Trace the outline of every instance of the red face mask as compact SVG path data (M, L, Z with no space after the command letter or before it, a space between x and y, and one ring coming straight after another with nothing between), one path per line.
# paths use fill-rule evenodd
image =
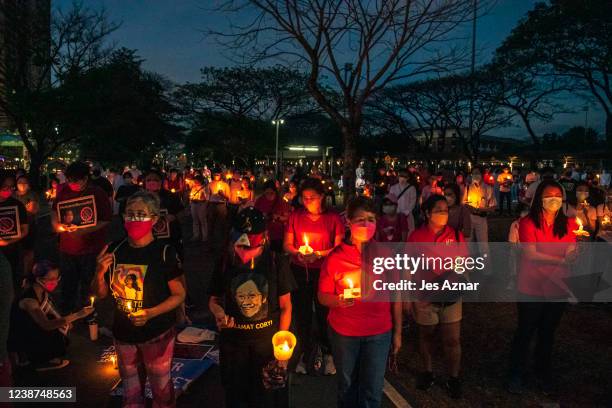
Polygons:
M365 222L357 224L351 224L350 228L351 236L357 240L361 242L366 242L370 240L374 236L376 229L376 223L372 222Z
M150 219L146 220L140 221L125 221L124 224L128 237L134 240L138 240L142 238L152 231L153 225L153 221Z
M48 292L50 293L54 291L57 287L58 286L58 282L57 280L46 282L43 283L42 281L38 280L37 282Z
M2 189L4 190L0 190L0 197L4 199L8 199L12 194L12 190L6 190Z
M81 187L80 183L70 182L69 181L68 186L73 192L79 192L81 189Z

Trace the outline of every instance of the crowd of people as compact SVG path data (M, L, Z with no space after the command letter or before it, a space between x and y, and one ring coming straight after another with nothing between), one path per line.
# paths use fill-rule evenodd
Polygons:
M529 244L517 272L516 290L529 302L519 302L517 327L512 346L507 390L522 393L528 378L529 344L537 332L536 376L543 391L552 392L555 378L553 351L555 335L566 303L545 301L563 295L545 284L533 284L543 277L533 272L545 263L547 277L567 274L567 262L576 256L573 245L578 222L596 241L609 232L612 200L609 175L605 171L598 175L581 174L573 168L558 175L551 167L532 172L474 167L468 172L428 172L413 165L396 171L382 166L371 182L364 182L363 167L357 169L358 196L347 201L344 209L336 208L333 181L317 172L289 171L277 179L272 173L255 174L249 170L215 167L139 171L135 166L105 173L84 162L74 162L52 180L43 199L32 191L25 171L0 173L0 210L8 209L17 226L0 237L0 386L11 384L11 366L30 366L41 372L66 367L67 336L74 322L94 314L94 299L112 298L115 305L112 330L126 406L144 406L144 379L150 383L155 406L168 407L176 404L170 373L177 323L184 322L190 301L183 269L186 242L181 225L188 219L192 224L190 242L202 246L204 255L214 258L214 270L208 290L210 312L219 332L220 365L227 406L288 406L288 373L338 376L338 407L380 407L385 371L402 347L402 329L410 315L418 328L421 371L416 382L418 389L427 390L434 384L433 359L436 336L440 335L447 364L446 385L451 398L462 398L460 325L462 317L462 297L446 302L419 301L406 304L392 297L372 304L344 294L347 279L360 281L363 246L370 242L455 243L475 242L482 253L488 252L488 217L496 212L517 217L508 234L511 242L530 243L557 242L556 251ZM51 227L58 240L58 263L33 257L44 199L49 200ZM279 329L295 332L297 347L290 362L274 360L271 338ZM120 240L108 242L114 216L123 220Z

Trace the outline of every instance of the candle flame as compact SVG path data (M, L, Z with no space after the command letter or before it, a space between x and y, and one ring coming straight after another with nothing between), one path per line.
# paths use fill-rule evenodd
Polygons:
M309 246L309 243L308 238L306 234L304 234L303 238L304 244L305 246Z
M577 216L576 221L579 227L579 230L582 230L583 228L583 224L580 218L578 218Z
M128 301L126 305L126 306L129 312L130 311L131 313L132 307L132 302L130 301Z
M346 280L348 284L350 289L353 289L354 287L354 285L352 279L348 278L346 278Z
M290 351L290 347L289 346L288 341L285 341L281 346L281 350L286 352Z

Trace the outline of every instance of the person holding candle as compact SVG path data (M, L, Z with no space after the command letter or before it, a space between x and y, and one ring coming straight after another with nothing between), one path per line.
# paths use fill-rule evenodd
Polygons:
M413 304L414 317L419 329L419 353L424 370L417 376L417 389L428 390L434 383L432 352L436 329L439 325L449 377L446 383L446 387L451 397L455 399L462 398L462 383L459 377L461 362L461 350L460 333L462 314L462 300L460 294L454 293L444 293L443 298L435 301L429 298L418 297ZM427 222L408 236L408 243L414 243L418 248L418 243L439 243L439 246L425 245L421 248L425 256L464 257L469 255L467 248L463 244L465 240L462 233L448 225L449 215L449 209L448 204L444 196L431 196L423 205L422 210ZM426 280L432 282L439 282L443 278L449 281L458 277L452 270L435 270L426 272Z
M512 205L511 190L513 182L513 177L510 171L509 167L504 167L501 173L497 177L497 183L499 187L499 214L502 215L503 213L504 202L507 202L508 215L512 215Z
M155 170L149 170L145 177L145 187L146 191L153 193L160 199L160 209L165 209L168 213L164 216L169 224L170 237L164 240L175 248L182 262L184 258L184 248L183 244L181 220L185 212L185 209L178 195L172 193L162 188L162 174Z
M174 389L170 374L174 346L176 311L184 302L185 292L183 274L176 250L173 246L155 238L153 234L153 226L159 217L160 203L158 196L150 192L142 191L136 193L128 199L124 216L124 226L127 232L127 238L104 247L97 257L96 275L91 288L98 299L103 299L110 294L114 297L115 307L112 330L117 354L117 361L123 385L123 402L125 406L145 406L144 388L147 377L151 387L155 407L175 407ZM128 283L137 281L138 292L134 294L135 285Z
M562 208L567 217L575 217L580 226L581 224L584 230L588 232L590 236L594 238L597 234L599 226L597 215L597 206L593 205L596 201L591 198L590 193L590 187L586 181L581 181L576 184L575 191L575 206L566 202Z
M563 315L569 293L563 279L569 275L568 264L576 259L576 235L571 232L578 228L575 218L568 218L561 208L564 194L562 185L553 180L543 180L536 190L528 215L519 221L519 239L522 244L523 252L518 271L518 324L512 344L510 378L507 389L513 393L522 393L527 380L526 369L531 340L538 332L535 356L536 361L535 368L538 381L543 391L551 391L553 386L552 356L555 332ZM548 243L557 245L544 245Z
M96 255L104 246L108 228L112 217L112 210L108 196L101 188L91 183L89 178L90 170L89 165L83 162L73 162L66 169L67 185L58 190L51 212L51 223L54 229L59 235L60 267L62 274L60 289L63 311L68 312L87 304L89 297L89 285L95 273ZM95 201L97 221L96 225L80 229L67 228L62 224L63 220L58 218L57 205L61 202L87 196L93 196Z
M264 192L255 202L255 208L259 209L266 217L268 233L272 250L280 253L283 249L283 235L286 223L289 217L290 207L289 203L282 199L279 195L278 190L274 181L270 180L264 184Z
M301 183L301 197L304 208L297 209L290 215L285 232L284 249L291 257L291 267L298 286L293 295L297 336L303 353L295 372L306 374L307 369L304 359L308 360L309 370L318 371L322 369L325 374L335 374L335 368L331 354L331 348L327 334L327 308L319 303L315 297L319 277L320 269L324 259L335 247L341 243L345 235L345 227L339 215L335 212L323 207L324 189L320 179L308 178ZM322 349L323 356L319 356L315 351L315 343L312 337L313 301L318 324L319 342Z
M287 258L271 250L264 215L256 208L250 207L239 212L234 221L231 235L233 239L228 252L218 261L211 281L209 307L220 331L220 361L222 382L225 389L227 407L282 407L288 405L287 385L274 390L265 388L261 370L268 372L270 367L286 372L287 359L274 364L272 340L276 331L289 331L292 310L291 293L295 286Z
M485 254L489 253L488 221L487 219L488 215L495 211L496 206L497 206L493 188L484 182L481 168L475 167L472 171L472 178L471 183L466 186L463 198L463 203L467 205L471 213L471 226L470 241L478 243L479 254Z
M329 330L335 364L339 374L338 383L338 407L380 407L385 372L389 351L395 356L401 347L402 339L402 302L362 302L360 289L361 271L361 253L363 245L373 240L376 229L376 210L373 200L363 197L358 197L351 200L347 206L347 215L350 232L350 238L335 248L325 260L322 266L318 286L318 298L321 304L329 308Z
M212 180L208 185L208 198L209 196L207 211L208 235L216 249L220 250L225 246L228 226L228 211L227 202L231 195L230 187L222 178L222 174L221 169L215 168L212 172Z
M26 207L17 199L13 195L15 188L15 179L13 173L4 170L0 170L0 208L12 207L16 207L20 226L20 236L12 238L0 238L0 250L4 255L10 264L13 277L13 281L15 292L18 292L22 282L23 276L23 270L19 268L19 261L22 250L22 240L28 236L29 230L28 217Z
M609 187L606 194L605 202L597 206L597 216L600 227L598 235L598 240L610 241L610 238L612 230L612 187Z
M17 188L13 197L18 200L25 206L27 213L28 231L28 235L21 241L23 250L23 277L32 270L34 259L34 242L36 235L37 225L36 218L40 208L38 195L31 190L30 183L26 175L22 175L17 178Z
M23 293L16 298L11 311L10 328L8 342L8 350L26 359L19 363L31 363L37 371L46 371L62 368L69 364L69 361L64 359L68 343L67 334L72 323L93 313L93 307L88 306L74 313L62 317L58 312L52 300L52 294L56 288L60 279L59 267L50 261L41 261L36 263L27 279Z
M207 210L207 202L208 198L207 194L206 181L202 175L198 175L193 178L193 184L189 196L190 206L192 218L192 227L193 235L191 240L194 242L208 242Z

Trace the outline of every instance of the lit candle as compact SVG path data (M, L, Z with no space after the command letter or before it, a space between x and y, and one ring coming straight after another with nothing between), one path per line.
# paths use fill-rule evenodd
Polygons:
M176 191L173 187L171 190L171 193L175 193Z
M91 307L95 306L94 305L95 297L93 296L90 297Z
M574 230L573 233L578 237L589 237L590 235L589 231L583 230L583 225L581 220L579 219L581 218L576 218L576 221L579 227L579 229L578 230Z
M609 215L605 215L602 221L602 225L607 225L611 223L610 217Z
M279 331L273 336L272 340L274 355L275 358L280 361L286 361L290 359L297 342L295 336L291 332L287 331Z
M303 237L304 245L300 246L298 250L303 255L308 255L313 253L314 252L312 247L310 247L307 235L305 233Z
M132 311L132 301L128 301L126 304L126 307L128 311L128 313L131 313Z
M360 288L355 288L352 279L346 277L346 281L348 286L349 287L344 289L344 299L351 299L360 298L361 296L361 292Z
M114 369L117 369L118 368L117 364L117 360L115 355L112 355L111 357L111 361Z

